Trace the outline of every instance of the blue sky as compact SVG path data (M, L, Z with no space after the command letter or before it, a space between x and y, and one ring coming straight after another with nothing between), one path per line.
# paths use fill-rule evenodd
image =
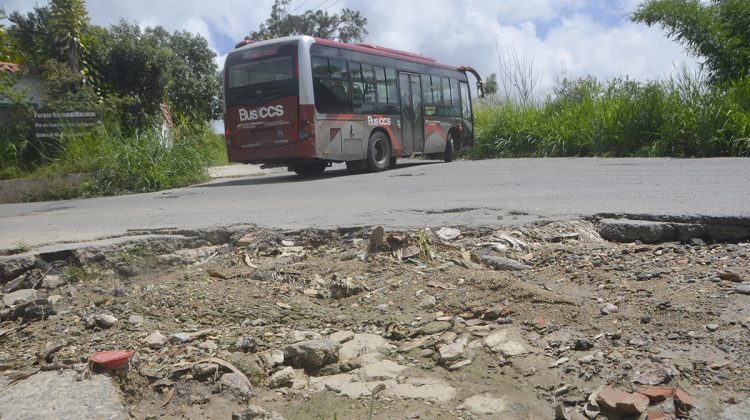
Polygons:
M514 56L530 64L539 81L540 89L547 90L559 78L592 75L603 79L626 75L639 80L664 78L683 65L694 70L697 66L695 59L685 54L682 47L667 39L661 30L629 22L629 16L641 1L633 0L382 0L377 2L364 0L293 0L291 8L300 11L320 5L320 9L335 13L345 6L360 11L368 18L366 42L426 54L448 64L466 64L474 66L484 75L501 72L499 60ZM89 0L87 4L92 21L106 26L121 19L138 22L142 26L162 25L169 30L186 30L204 35L217 53L217 62L221 63L226 52L231 50L234 44L259 25L269 14L273 0L222 0L218 1L192 0L131 0L127 1ZM2 0L6 11L29 10L36 4L46 5L46 1Z

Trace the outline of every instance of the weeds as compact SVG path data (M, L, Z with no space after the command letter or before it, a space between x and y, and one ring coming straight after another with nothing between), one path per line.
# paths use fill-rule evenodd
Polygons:
M10 249L9 252L12 255L24 253L31 251L33 248L31 245L23 241L16 243L14 248Z
M97 275L94 271L87 271L85 268L77 266L67 266L64 271L64 274L74 282L83 282L90 281L96 279Z
M540 157L565 156L673 156L677 157L750 156L750 78L722 87L709 86L700 76L683 73L666 81L642 83L627 79L616 79L603 83L591 77L577 80L562 80L554 90L554 94L541 104L504 102L494 105L478 106L475 112L477 142L468 156L472 158L533 156Z

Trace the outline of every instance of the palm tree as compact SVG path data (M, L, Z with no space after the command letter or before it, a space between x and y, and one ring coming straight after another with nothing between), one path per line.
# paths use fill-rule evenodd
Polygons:
M50 5L50 28L54 42L59 54L59 58L71 68L76 73L80 72L85 47L82 41L84 27L87 25L89 20L86 9L85 0L51 0Z

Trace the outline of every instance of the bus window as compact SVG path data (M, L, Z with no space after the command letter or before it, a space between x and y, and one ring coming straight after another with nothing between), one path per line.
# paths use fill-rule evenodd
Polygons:
M316 107L319 113L345 113L350 111L351 107L349 85L347 78L346 65L346 61L312 56L313 76L313 85Z
M443 102L443 106L447 108L451 106L452 105L452 101L450 83L448 78L441 78L442 90Z
M434 103L432 92L431 81L430 75L421 74L422 82L422 89L424 100L424 105L433 105Z
M310 59L312 60L313 74L314 77L329 77L328 59L323 57L314 57L314 56Z
M363 65L362 68L365 86L364 93L364 102L376 102L375 77L373 66L369 65Z
M332 78L343 79L348 79L346 61L337 59L329 58L330 71L330 75Z
M460 116L460 112L459 108L460 104L459 97L459 82L455 79L450 79L450 85L451 95L453 99L450 115L455 117Z
M364 86L362 79L362 67L360 63L350 63L350 72L352 88L353 101L357 102L361 102L363 100Z
M388 99L388 103L396 104L400 102L399 101L397 92L396 79L396 73L395 69L391 68L386 68L386 80Z
M385 68L377 66L375 68L375 72L377 83L377 101L380 103L387 103L387 94L386 81Z

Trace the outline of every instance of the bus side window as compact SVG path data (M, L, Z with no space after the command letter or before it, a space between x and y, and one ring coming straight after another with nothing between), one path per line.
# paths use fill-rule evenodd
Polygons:
M388 98L388 103L394 104L398 104L399 102L398 92L396 84L396 73L395 69L391 68L386 68L386 82Z
M422 88L424 108L424 115L429 116L435 115L435 104L431 80L431 76L426 74L421 74L422 84Z
M459 85L458 80L454 79L450 79L450 85L451 95L453 99L450 115L456 117L460 116L460 107L459 94L460 96L459 89Z
M376 96L375 75L374 71L373 66L369 65L363 65L362 67L364 80L365 84L364 95L364 101L372 103L376 102Z
M312 56L313 76L313 83L315 102L317 110L322 113L345 113L350 111L351 107L348 78L345 61Z
M387 103L387 96L386 79L385 68L377 66L375 68L375 72L377 84L377 102L382 103Z
M364 86L362 79L362 67L360 63L350 63L350 75L351 79L353 102L360 102L363 100Z

